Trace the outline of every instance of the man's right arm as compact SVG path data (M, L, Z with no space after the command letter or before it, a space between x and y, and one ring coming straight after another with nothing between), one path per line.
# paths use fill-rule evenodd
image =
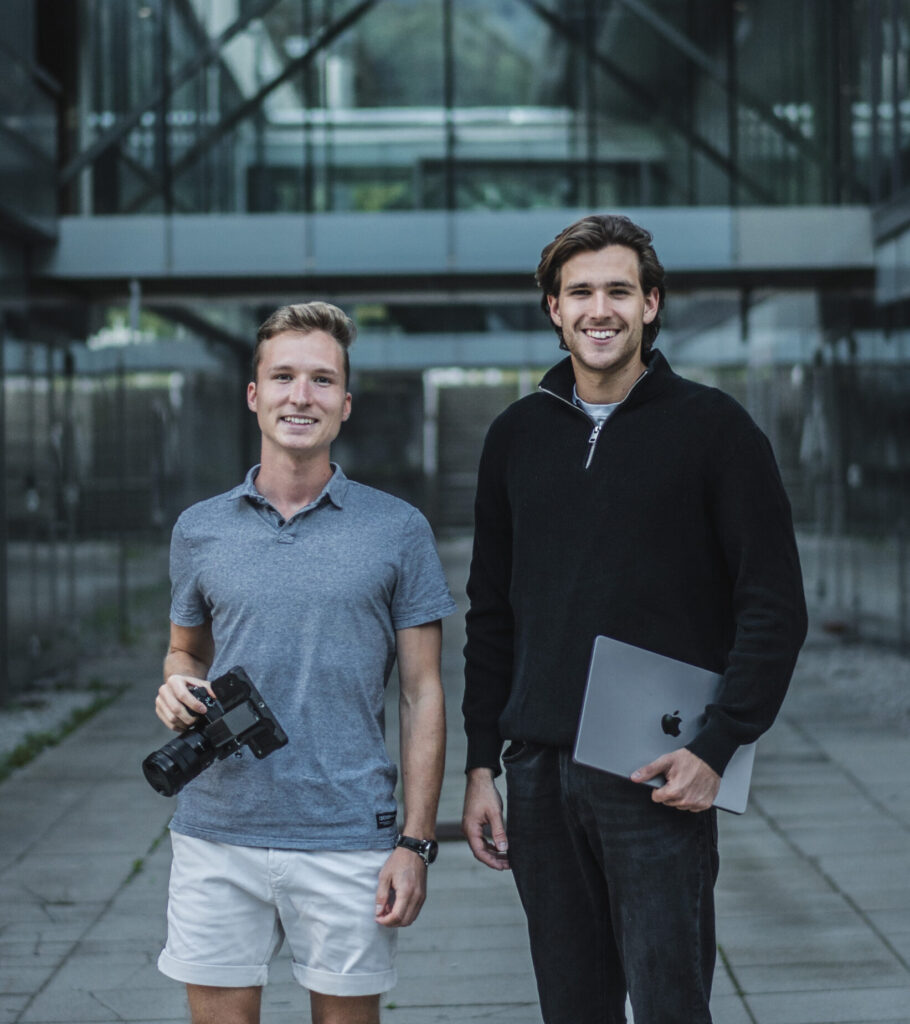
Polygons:
M181 733L196 720L197 715L205 712L205 705L189 691L189 685L202 686L209 689L206 678L214 657L214 646L211 623L207 622L201 625L188 627L176 625L171 621L169 646L164 662L164 681L158 692L155 705L157 717L169 728Z
M503 802L494 782L492 768L475 768L468 771L462 823L462 830L476 859L495 870L507 870L510 866L508 858L508 841L503 818Z
M470 601L466 624L464 718L468 744L465 801L461 828L477 860L496 870L508 869L508 844L502 815L503 803L493 779L498 772L502 741L497 723L509 696L512 671L514 621L509 597L512 563L511 514L495 424L487 436L479 467L475 513L474 549L467 590Z

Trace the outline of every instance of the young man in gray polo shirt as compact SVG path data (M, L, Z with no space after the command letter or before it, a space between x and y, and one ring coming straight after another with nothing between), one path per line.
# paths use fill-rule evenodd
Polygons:
M155 711L168 728L183 731L205 707L188 689L241 664L289 735L288 745L259 761L244 753L215 763L182 790L171 828L174 852L168 911L168 941L158 968L187 986L193 1024L256 1024L270 960L286 936L293 953L295 977L310 993L313 1024L377 1024L380 993L393 986L395 929L413 923L425 899L427 869L435 855L434 827L444 761L444 704L440 678L441 618L454 610L427 522L417 510L396 498L350 481L330 459L330 446L351 411L348 348L355 334L353 323L337 307L318 302L280 308L259 329L247 399L261 429L261 462L238 488L185 510L173 530L171 637ZM404 822L401 835L396 831L395 768L388 759L383 738L384 689L397 656L399 671Z

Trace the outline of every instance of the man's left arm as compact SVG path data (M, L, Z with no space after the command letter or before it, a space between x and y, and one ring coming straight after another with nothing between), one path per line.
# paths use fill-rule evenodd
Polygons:
M739 745L753 742L772 724L784 698L807 628L806 604L790 506L770 444L750 418L739 417L738 429L721 432L735 452L720 466L710 489L713 496L710 514L731 586L731 611L736 630L717 701L706 709L706 723L692 742L639 769L631 778L640 783L664 774L667 782L652 793L652 800L683 810L704 811L713 805L726 764Z
M431 839L435 837L436 816L444 769L445 751L445 706L440 673L442 623L437 621L399 630L396 635L400 688L400 753L405 815L402 834L418 839ZM420 855L400 846L394 850L380 873L376 899L376 921L388 927L405 927L416 919L425 900L427 868Z

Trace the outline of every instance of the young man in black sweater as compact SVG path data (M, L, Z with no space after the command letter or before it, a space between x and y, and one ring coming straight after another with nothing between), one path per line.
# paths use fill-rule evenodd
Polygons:
M467 624L465 714L468 749L464 831L476 858L494 869L512 869L526 913L545 1024L613 1024L624 1021L628 992L637 1024L708 1023L715 954L713 888L718 868L715 798L725 766L739 745L752 742L771 725L783 700L806 630L806 610L790 509L769 443L742 407L726 394L678 377L654 345L665 297L664 273L647 232L623 217L597 215L573 223L543 250L537 273L543 306L569 356L546 374L537 392L510 406L490 427L479 468ZM571 756L592 646L600 633L724 674L719 699L707 708L704 726L692 742L623 779L574 763ZM495 783L501 760L506 765L508 829ZM641 784L660 775L667 781L656 790Z

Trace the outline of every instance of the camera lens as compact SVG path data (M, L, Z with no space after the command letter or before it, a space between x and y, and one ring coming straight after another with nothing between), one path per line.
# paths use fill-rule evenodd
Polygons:
M214 761L215 751L200 732L191 729L172 740L156 751L150 754L143 762L142 767L146 779L155 790L165 796L173 796Z

